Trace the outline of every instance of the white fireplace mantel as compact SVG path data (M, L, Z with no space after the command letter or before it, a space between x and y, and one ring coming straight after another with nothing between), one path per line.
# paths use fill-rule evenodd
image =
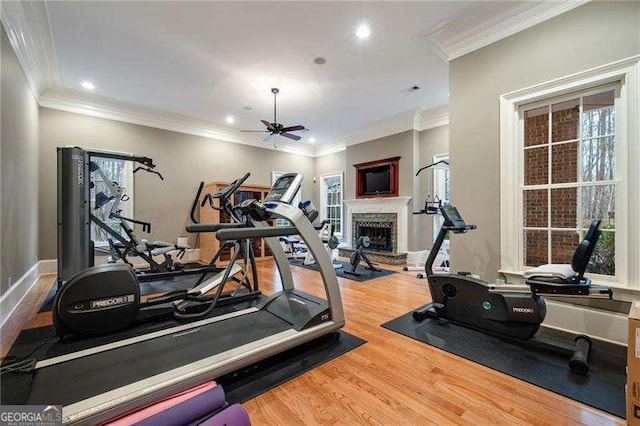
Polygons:
M412 197L389 197L387 198L369 198L344 200L346 210L344 219L345 223L346 238L345 239L348 243L352 241L352 217L354 213L393 213L397 214L397 252L402 253L407 252L408 248L408 237L409 203Z

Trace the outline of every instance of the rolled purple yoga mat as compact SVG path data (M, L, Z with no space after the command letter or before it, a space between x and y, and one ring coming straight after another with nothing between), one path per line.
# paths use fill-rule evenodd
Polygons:
M250 419L246 410L242 405L236 403L228 407L200 424L200 426L250 426L251 424Z
M135 425L144 426L160 425L167 426L181 426L203 417L212 412L216 411L225 405L225 395L222 387L218 385L214 388L204 392L190 399L137 423Z

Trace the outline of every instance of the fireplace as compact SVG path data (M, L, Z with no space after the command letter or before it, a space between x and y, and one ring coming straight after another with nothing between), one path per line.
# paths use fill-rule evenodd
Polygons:
M359 237L366 236L370 238L370 245L367 250L382 252L393 252L392 235L392 222L356 222L356 241Z
M354 213L352 220L352 230L351 234L352 238L352 247L356 247L356 241L361 236L367 236L371 239L371 244L367 251L372 251L393 253L397 251L397 214L393 213Z

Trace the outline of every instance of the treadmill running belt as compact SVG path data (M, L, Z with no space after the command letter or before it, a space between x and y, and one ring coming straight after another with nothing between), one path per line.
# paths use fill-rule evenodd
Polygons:
M71 362L57 364L37 370L27 404L68 405L175 368L221 353L234 348L290 329L292 325L265 311L261 310L207 325L184 332L168 335L77 359Z

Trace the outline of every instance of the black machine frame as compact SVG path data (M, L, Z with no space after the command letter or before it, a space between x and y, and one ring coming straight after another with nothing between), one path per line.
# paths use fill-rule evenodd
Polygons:
M477 228L475 225L466 224L454 206L444 204L440 209L445 221L440 230L438 236L425 265L432 302L415 310L412 315L414 320L420 322L429 317L441 320L445 320L491 334L524 341L533 338L546 317L546 306L543 296L555 297L562 296L612 299L611 287L592 284L591 279L584 276L587 266L600 234L600 219L594 219L591 226L584 239L577 248L571 265L574 275L567 278L532 276L523 284L492 284L471 276L470 272L447 273L434 273L433 266L438 251L448 233L461 234ZM588 371L588 357L592 341L587 336L578 335L575 341L575 349L570 357L569 366L574 373L586 375Z
M193 274L202 274L221 271L211 261L208 265L196 266L187 266L176 263L169 253L177 251L179 258L185 254L185 248L171 243L156 242L143 244L145 249L137 249L135 241L137 237L130 224L142 225L143 232L151 232L151 223L121 216L117 206L122 188L110 180L107 184L112 193L109 197L101 192L100 204L115 200L115 205L109 213L109 217L118 219L128 237L119 233L91 212L90 192L92 187L92 173L102 173L92 159L103 158L127 161L139 164L133 172L143 171L156 174L163 180L162 174L154 170L156 166L151 158L147 157L87 150L79 147L62 147L57 149L57 212L58 256L58 288L73 275L94 265L94 256L96 251L104 252L129 264L126 256L137 255L147 263L150 267L136 269L139 281L145 281L169 278L175 276ZM91 238L91 223L103 229L109 236L109 250L97 248ZM152 257L156 254L164 254L164 260L160 263Z

